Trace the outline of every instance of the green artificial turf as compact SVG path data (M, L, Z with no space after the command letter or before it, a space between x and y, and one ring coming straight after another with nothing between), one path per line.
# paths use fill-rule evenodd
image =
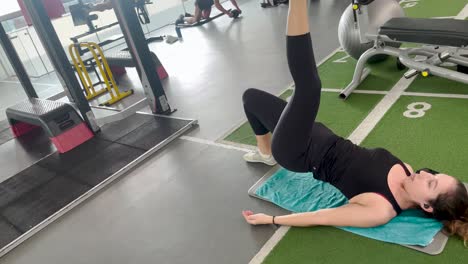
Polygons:
M351 82L357 61L351 57L350 57L344 52L340 51L335 53L332 57L319 66L319 72L323 87L328 88L336 88L343 89ZM398 80L402 77L403 71L399 71L396 66L396 57L389 57L380 63L370 63L366 66L371 69L371 74L361 83L357 89L364 90L372 90L387 91L391 89Z
M414 0L416 1L409 0L405 0L399 3L404 7L405 12L408 17L424 18L439 17L443 17L456 16L468 3L466 0L452 0L448 1L432 0Z

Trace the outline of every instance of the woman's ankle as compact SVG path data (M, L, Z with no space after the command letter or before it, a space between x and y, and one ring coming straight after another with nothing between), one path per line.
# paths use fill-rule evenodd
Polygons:
M258 147L258 151L261 156L265 158L267 158L271 157L272 154L270 149L270 151L261 150L260 147L259 149Z

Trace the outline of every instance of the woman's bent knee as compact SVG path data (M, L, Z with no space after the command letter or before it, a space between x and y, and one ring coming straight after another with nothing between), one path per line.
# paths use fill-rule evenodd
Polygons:
M248 105L255 104L257 100L258 96L261 91L257 89L253 88L248 88L243 94L242 98L243 102L244 105Z

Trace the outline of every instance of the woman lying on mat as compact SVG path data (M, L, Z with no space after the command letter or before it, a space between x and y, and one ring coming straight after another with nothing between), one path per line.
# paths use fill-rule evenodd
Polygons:
M320 122L314 122L319 106L321 91L321 84L316 67L308 25L307 0L290 1L287 31L287 56L290 70L295 83L295 91L289 103L268 93L254 89L247 90L243 96L244 107L248 120L256 135L258 151L246 154L244 158L250 162L262 162L273 166L277 161L282 167L295 172L312 172L315 178L330 183L341 191L349 200L349 204L336 208L274 217L266 214L255 214L250 211L244 211L243 215L248 223L255 225L262 224L275 224L293 226L312 226L317 225L367 227L379 226L386 223L406 209L419 208L436 219L443 221L448 231L459 235L464 241L468 241L468 197L467 190L461 182L453 177L428 169L414 170L383 148L367 149L356 145L336 135ZM269 133L274 131L273 136Z

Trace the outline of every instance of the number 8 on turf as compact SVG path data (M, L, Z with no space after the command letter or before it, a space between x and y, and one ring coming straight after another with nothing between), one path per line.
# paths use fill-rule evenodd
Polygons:
M431 109L432 106L429 104L425 102L416 102L408 105L407 108L408 110L403 113L404 116L408 118L418 118L423 117L426 113L427 110Z

